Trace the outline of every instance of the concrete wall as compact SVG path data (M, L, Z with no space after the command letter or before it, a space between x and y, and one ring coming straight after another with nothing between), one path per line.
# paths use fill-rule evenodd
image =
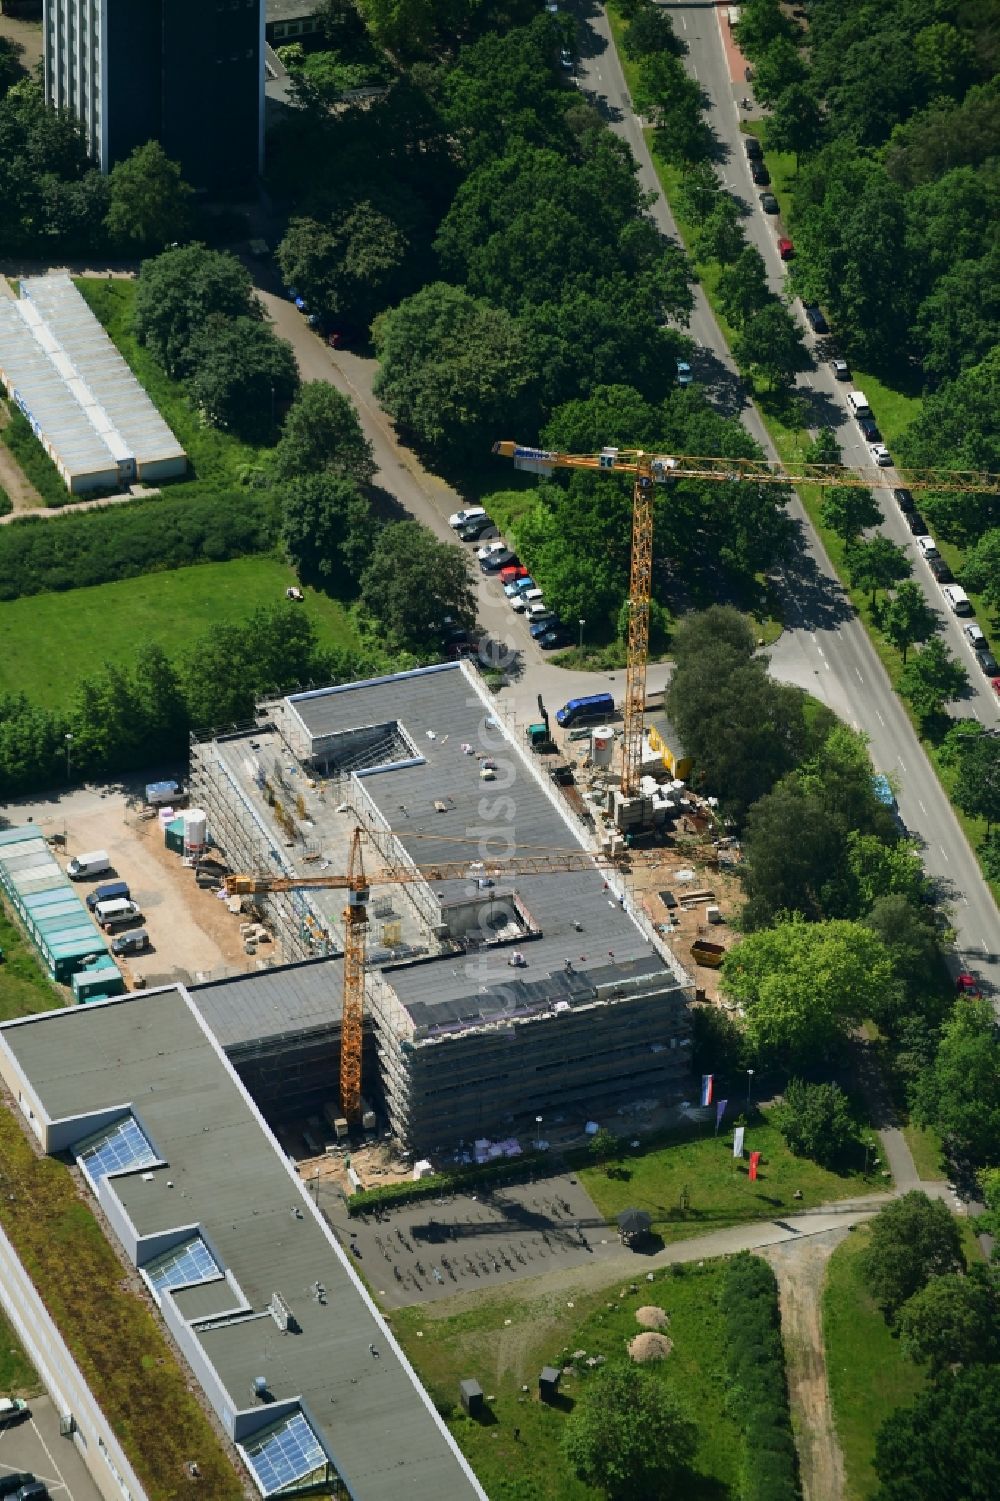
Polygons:
M0 1304L19 1337L61 1415L72 1415L74 1423L73 1441L103 1497L113 1501L147 1501L145 1493L38 1294L4 1232L0 1228Z

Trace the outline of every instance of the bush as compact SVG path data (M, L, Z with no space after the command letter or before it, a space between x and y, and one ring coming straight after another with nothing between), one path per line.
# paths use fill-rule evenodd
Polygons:
M791 1079L785 1091L783 1101L772 1113L772 1117L793 1154L808 1157L825 1167L832 1167L845 1159L857 1140L856 1128L847 1097L837 1084L808 1084L798 1079Z
M776 1278L765 1261L743 1251L731 1259L726 1268L720 1299L728 1339L727 1361L733 1389L734 1411L744 1433L741 1494L745 1501L797 1501L801 1494L788 1402Z
M14 521L0 529L0 601L33 594L89 586L207 561L216 562L270 550L277 541L278 518L276 497L266 491L188 492L182 496L149 499L111 508L45 519L37 517Z

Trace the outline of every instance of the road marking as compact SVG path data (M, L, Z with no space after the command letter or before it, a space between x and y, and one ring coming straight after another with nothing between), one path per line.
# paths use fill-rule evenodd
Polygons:
M862 674L859 669L855 666L855 671L860 681L863 685L864 681Z
M899 758L899 765L903 772L906 773L906 768L904 763Z
M72 1497L72 1493L55 1460L50 1449L44 1439L38 1426L33 1417L31 1419L31 1426L34 1430L59 1481L59 1483L65 1490L68 1496Z
M822 645L821 647L817 641L816 645L818 651L820 655L825 657L825 654L823 650Z
M941 845L941 851L944 856L945 860L950 864L950 859L945 848Z
M926 815L927 811L925 806L922 801L918 797L918 804L922 812Z
M686 17L682 15L681 18L682 25L684 30L687 30L687 24Z
M876 715L883 727L885 726L885 722L880 712L876 709L875 711Z

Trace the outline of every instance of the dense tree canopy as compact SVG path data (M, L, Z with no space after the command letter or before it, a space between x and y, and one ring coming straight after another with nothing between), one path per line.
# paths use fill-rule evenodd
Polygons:
M693 1456L698 1433L670 1389L651 1371L621 1360L608 1363L589 1376L565 1426L563 1449L575 1473L616 1501L654 1494L666 1501L684 1494L679 1484L683 1468Z
M304 582L317 583L340 594L353 592L373 547L377 530L369 503L352 481L327 471L304 474L285 483L281 492L281 539L287 556Z
M874 1501L955 1501L992 1497L1000 1493L1000 1365L982 1367L975 1366L944 1377L920 1394L912 1406L899 1409L885 1421L876 1438L875 1466L880 1482Z
M911 1190L882 1209L871 1223L870 1239L863 1258L863 1271L873 1296L889 1322L893 1322L902 1306L936 1277L964 1270L964 1258L957 1224L946 1204L916 1190Z
M156 358L172 376L189 374L194 365L190 353L191 344L211 319L263 318L263 310L255 295L250 275L235 256L207 248L199 243L172 249L141 263L134 304L133 325L138 340L149 347Z
M920 1078L914 1097L914 1112L923 1123L935 1125L955 1153L983 1166L1000 1163L1000 1037L989 1001L961 1000L943 1029L933 1066Z
M466 554L453 544L438 542L428 530L416 522L406 521L387 526L378 536L361 579L363 601L385 641L420 654L438 653L441 627L447 616L461 626L471 627L475 620L475 601Z
M363 430L356 410L351 400L326 381L310 381L302 385L284 419L281 437L274 450L273 465L276 477L281 481L323 472L343 477L359 485L370 484L376 469L371 444Z
M153 251L186 238L193 220L193 190L183 179L179 166L168 157L158 142L149 140L113 167L109 177L109 204L105 222L112 241L129 251Z
M269 325L251 316L232 319L210 319L192 340L188 350L194 366L189 383L191 394L208 422L247 438L273 429L279 407L291 400L299 386L298 365L290 343L276 337Z

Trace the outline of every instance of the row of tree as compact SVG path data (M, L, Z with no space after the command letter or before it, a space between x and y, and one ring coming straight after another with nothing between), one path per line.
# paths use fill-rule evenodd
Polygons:
M731 1386L732 1405L742 1431L741 1494L756 1501L798 1501L802 1495L788 1399L777 1282L772 1268L761 1258L742 1251L726 1262L719 1305L725 1322L727 1363Z
M996 1265L966 1265L955 1220L944 1204L912 1191L882 1210L872 1223L862 1265L868 1288L907 1355L930 1372L927 1385L912 1405L898 1409L883 1424L876 1437L875 1468L880 1480L877 1501L924 1501L931 1495L959 1498L994 1495L1000 1487L1000 1287Z

